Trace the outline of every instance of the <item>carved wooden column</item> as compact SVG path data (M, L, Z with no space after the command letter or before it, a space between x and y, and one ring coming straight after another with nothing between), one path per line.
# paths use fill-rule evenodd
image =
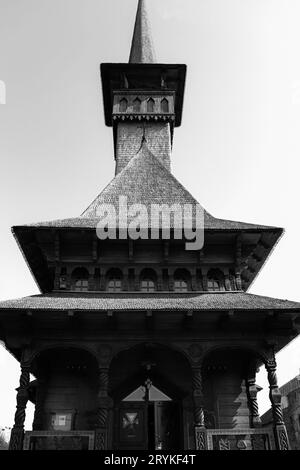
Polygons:
M191 272L191 286L193 291L195 291L199 290L198 287L197 277L197 273L196 269L192 269Z
M200 366L193 368L193 391L194 413L195 439L195 450L207 450L207 440L205 428L203 400L202 375L202 371Z
M225 290L227 291L231 291L232 289L230 280L229 269L227 268L225 269L224 270L225 279L224 277L225 285Z
M20 385L18 389L16 401L17 401L16 411L14 421L14 425L12 429L11 434L9 446L9 450L22 450L23 446L24 432L24 425L26 414L26 407L28 400L28 388L30 380L30 363L21 361L21 366Z
M126 291L130 290L129 285L129 268L127 267L123 269L123 290Z
M206 291L208 290L208 280L207 275L208 269L206 268L202 268L202 278L203 290Z
M61 269L59 265L57 264L55 267L55 271L54 288L55 290L59 290L60 288L60 277Z
M157 290L159 291L163 291L163 273L161 269L160 269L158 273L157 280Z
M267 360L265 365L268 375L269 386L270 390L269 395L272 407L273 417L273 426L276 446L277 450L289 450L289 443L286 428L284 423L282 410L281 403L281 393L278 387L276 371L277 364L276 366L275 356L271 359Z
M174 271L176 271L172 268L168 268L168 283L169 289L170 291L174 291Z
M257 398L256 372L256 364L252 363L249 367L246 379L246 384L248 403L250 413L251 427L259 427L262 425L259 413Z
M140 275L141 269L135 268L133 268L134 276L134 282L133 280L134 286L134 290L136 291L140 291Z
M33 431L37 430L38 431L43 429L43 420L44 404L46 392L45 383L45 379L38 379L37 382L36 399L34 416L33 425Z
M105 269L104 269L100 267L100 291L105 291L106 287L105 278L105 273L106 275Z
M72 278L71 280L72 270L70 267L67 267L66 270L66 284L67 290L71 290Z
M98 401L98 405L96 421L95 444L95 450L103 450L107 449L107 441L108 421L108 417L110 405L111 400L108 395L108 368L100 367L99 370L99 380Z

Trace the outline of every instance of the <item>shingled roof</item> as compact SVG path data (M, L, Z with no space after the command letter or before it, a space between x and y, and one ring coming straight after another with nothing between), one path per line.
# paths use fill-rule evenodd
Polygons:
M156 62L155 56L156 57L154 49L151 31L150 24L148 17L148 13L146 7L146 0L139 0L132 42L130 54L129 63L152 63Z
M149 150L146 142L144 142L136 156L132 158L128 164L105 188L95 199L82 214L80 217L41 222L27 225L35 227L72 228L82 228L95 229L99 220L99 215L96 209L102 204L112 204L115 208L118 215L118 209L119 197L123 196L127 197L128 205L137 204L142 204L146 206L149 214L151 205L156 204L160 205L165 204L178 204L182 207L185 204L200 205L195 199L160 161ZM246 230L269 230L273 229L277 230L279 228L233 221L215 218L204 209L204 228L207 230L231 230L235 231Z
M296 310L300 312L300 303L241 292L197 293L192 294L162 293L157 292L155 296L147 294L138 293L134 294L97 294L89 293L85 294L79 293L58 293L38 295L12 300L9 300L0 302L0 310L48 310L52 311L69 310L78 310L101 311L112 310L126 311L153 310L162 311L175 310L179 311L186 310L205 311L210 310L214 311L235 310L279 310L281 311Z

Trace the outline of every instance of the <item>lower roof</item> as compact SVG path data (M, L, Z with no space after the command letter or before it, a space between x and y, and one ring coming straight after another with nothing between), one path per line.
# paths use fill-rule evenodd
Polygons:
M110 310L121 311L155 310L160 311L165 310L169 311L192 310L206 311L215 310L261 310L300 311L300 303L241 292L226 292L210 293L206 292L204 293L188 293L190 294L166 293L145 294L139 293L122 293L118 294L92 293L53 293L26 297L13 300L8 300L0 302L0 311L15 310L38 310L55 311L66 310L105 311Z

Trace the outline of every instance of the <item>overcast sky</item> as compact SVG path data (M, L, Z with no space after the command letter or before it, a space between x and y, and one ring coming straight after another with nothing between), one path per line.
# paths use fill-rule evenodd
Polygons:
M299 240L300 76L300 4L298 0L148 0L158 62L185 63L188 67L182 126L175 132L172 168L174 174L206 209L216 217L282 227L287 231L250 290L252 293L300 301L299 278ZM6 104L0 104L0 198L1 204L0 235L0 299L14 298L39 293L10 231L12 225L76 216L82 212L114 175L112 130L104 125L99 66L101 62L127 62L138 0L0 0L0 79L6 83ZM19 368L17 363L3 348L0 352L0 426L12 426L15 407L15 389L18 384ZM300 340L296 339L277 356L280 386L298 373L300 365ZM260 394L260 412L269 407L266 373L259 373L257 382L265 388ZM32 405L25 423L30 430L32 418Z

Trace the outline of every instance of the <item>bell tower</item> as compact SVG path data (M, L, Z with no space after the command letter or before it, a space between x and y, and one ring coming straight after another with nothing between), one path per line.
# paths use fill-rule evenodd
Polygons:
M145 0L140 0L138 6L129 60L129 64L101 64L101 71L105 117L106 125L113 127L114 141L114 151L116 163L116 174L123 170L133 156L138 153L142 141L146 140L149 149L169 171L171 167L170 160L173 138L174 127L180 126L182 111L186 69L185 65L162 64L156 62L156 58Z

